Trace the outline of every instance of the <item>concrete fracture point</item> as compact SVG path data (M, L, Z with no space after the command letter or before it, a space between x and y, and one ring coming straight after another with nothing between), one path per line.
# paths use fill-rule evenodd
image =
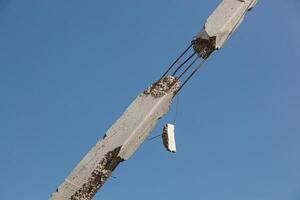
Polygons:
M48 200L91 200L112 174L116 167L122 162L129 159L146 139L157 123L168 111L174 97L190 79L201 67L206 59L215 51L221 49L226 42L240 25L248 11L252 9L256 4L258 0L223 0L207 20L202 29L189 46L175 61L165 73L166 74L170 73L173 67L177 67L174 72L174 75L192 59L194 60L183 71L177 78L170 76L165 76L138 95L121 116L107 131L103 138L98 141L94 147L90 150L69 175L51 196ZM170 124L164 127L163 139L164 145L168 151L176 152L174 126ZM200 56L204 60L190 74L183 82L181 87L179 79L192 68L191 68ZM192 47L194 51L193 54L186 58L180 66L176 65L186 54ZM197 58L192 58L197 54Z
M166 76L152 85L139 95L137 97L129 106L122 115L111 127L104 136L86 155L58 188L51 196L48 200L91 200L100 188L104 185L105 181L109 178L116 167L122 162L129 159L144 141L156 125L159 119L163 117L168 112L174 96L180 86L180 82L175 78L171 76Z
M209 17L206 22L201 32L197 35L195 40L192 42L194 50L198 53L198 55L204 59L208 58L212 52L221 48L224 44L231 36L240 25L242 22L247 12L251 10L257 3L257 0L223 0L216 9Z

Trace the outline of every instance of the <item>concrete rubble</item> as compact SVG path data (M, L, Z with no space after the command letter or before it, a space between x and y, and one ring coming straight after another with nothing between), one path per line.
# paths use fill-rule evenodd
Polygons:
M172 124L166 124L163 129L162 140L163 138L163 143L167 151L174 153L176 153L176 148L175 135L175 131L174 133L175 126Z
M167 113L175 92L179 89L180 83L173 76L167 76L157 82L147 89L136 98L117 121L112 126L106 133L104 137L92 148L76 167L59 187L51 196L48 200L88 200L92 199L98 190L102 187L105 182L111 175L115 168L122 162L130 158L144 141L156 125L159 119Z

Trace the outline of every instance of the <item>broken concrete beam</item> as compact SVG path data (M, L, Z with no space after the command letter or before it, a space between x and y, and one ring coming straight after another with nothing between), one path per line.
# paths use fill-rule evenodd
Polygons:
M172 124L166 124L163 129L162 140L163 138L163 143L167 151L174 153L176 153L176 148L175 135L175 131L174 133L175 126Z
M206 22L202 31L198 34L193 42L194 49L199 55L201 57L205 59L208 58L211 53L216 50L220 49L233 33L239 26L243 20L247 12L253 8L256 4L258 0L223 0L216 9L210 16Z
M117 121L112 126L106 133L104 137L93 147L52 195L49 200L90 200L103 185L108 178L109 178L116 167L123 161L128 160L144 141L151 131L156 125L159 119L168 112L171 103L175 93L181 84L172 76L167 76L157 82L147 89L136 98Z

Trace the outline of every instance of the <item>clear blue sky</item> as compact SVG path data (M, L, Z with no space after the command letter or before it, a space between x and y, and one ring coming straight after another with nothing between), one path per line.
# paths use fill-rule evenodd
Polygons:
M203 1L199 0L166 1L154 0L111 1L107 0L68 0L0 0L0 158L0 200L36 200L47 199L73 168L119 116L136 95L156 79L201 28L205 20L216 6L220 0ZM118 178L109 180L95 199L179 200L186 199L221 200L300 200L300 70L299 66L300 50L300 0L271 0L259 2L224 48L212 56L205 66L179 96L179 112L176 124L178 154L173 155L166 152L159 140L144 143L134 157L120 166L113 175ZM159 135L163 124L173 120L175 105L172 110L162 121L151 135Z

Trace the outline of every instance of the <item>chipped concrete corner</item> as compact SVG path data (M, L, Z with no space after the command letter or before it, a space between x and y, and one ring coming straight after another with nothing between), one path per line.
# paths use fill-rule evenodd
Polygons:
M171 103L175 93L180 88L180 82L171 76L167 76L155 83L138 96L131 104L123 114L112 126L105 135L87 154L71 173L59 187L51 196L48 200L91 200L99 189L104 185L105 181L109 178L116 167L123 161L129 159L144 141L156 125L159 119L168 112Z
M223 0L219 5L216 10L212 13L206 22L204 26L202 31L197 35L195 40L192 42L195 51L198 55L204 59L208 58L211 53L216 50L220 49L233 33L239 26L243 20L247 12L253 8L256 4L258 0Z

